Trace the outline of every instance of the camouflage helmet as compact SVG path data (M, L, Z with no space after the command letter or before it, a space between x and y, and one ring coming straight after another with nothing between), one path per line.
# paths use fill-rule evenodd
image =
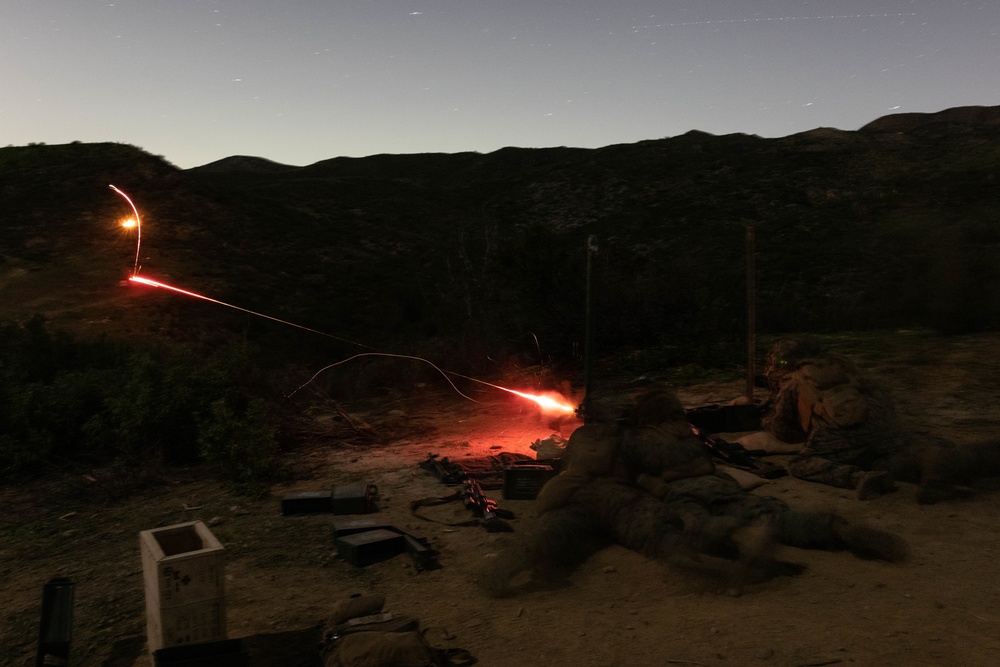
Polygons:
M627 426L644 426L686 419L685 408L671 387L654 385L638 390L630 390L599 394L584 401L584 419L586 423L600 423L609 424L614 423Z
M631 414L633 426L641 427L674 422L687 422L687 415L683 404L675 392L668 387L656 387L637 396Z
M585 397L580 409L585 423L609 424L616 422L623 422L629 418L633 400L627 393L617 392L612 393L608 392Z
M822 356L825 352L819 342L808 336L781 337L773 344L766 361L765 376L770 384L776 384L781 377L786 373L794 370L806 359Z

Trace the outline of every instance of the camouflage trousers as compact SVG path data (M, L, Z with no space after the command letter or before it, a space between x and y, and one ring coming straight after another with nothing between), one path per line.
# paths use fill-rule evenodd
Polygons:
M843 524L843 519L829 512L809 512L792 509L783 500L770 496L756 494L745 490L727 476L707 475L679 480L670 483L671 494L665 499L670 508L680 516L688 527L689 537L694 539L698 551L732 558L738 555L737 548L732 539L733 533L741 528L762 522L774 525L776 541L800 548L830 550L843 548L843 541L835 528L838 523Z
M529 532L523 533L488 581L502 590L513 574L527 566L537 566L554 577L554 573L572 571L597 551L612 544L617 544L657 560L685 564L685 557L706 554L732 560L741 556L734 535L741 528L762 522L773 526L775 539L782 543L802 548L833 550L843 548L844 544L836 529L844 520L829 512L803 512L791 509L779 499L746 491L730 479L712 474L670 482L672 492L664 499L657 498L632 484L610 478L598 479L578 489L566 505L542 514Z
M663 558L682 553L706 552L731 557L733 531L762 519L777 521L789 509L785 503L773 497L750 494L730 479L713 475L707 475L674 481L669 484L671 491L663 500L630 483L612 478L597 479L577 490L565 506L539 516L538 529L547 538L533 541L531 549L536 560L577 564L600 548L615 543L653 558Z
M848 427L839 427L816 423L806 441L804 450L786 464L791 475L804 480L821 483L840 488L856 488L858 471L875 470L886 470L902 481L920 482L922 465L919 455L913 451L909 437L896 426L893 411L889 405L869 396L868 416L862 423Z
M921 466L918 456L910 450L900 437L881 437L873 434L863 423L860 427L831 429L827 432L820 431L808 441L804 450L790 459L787 465L790 474L803 480L821 483L840 488L856 488L858 471L873 470L889 470L901 481L919 482Z

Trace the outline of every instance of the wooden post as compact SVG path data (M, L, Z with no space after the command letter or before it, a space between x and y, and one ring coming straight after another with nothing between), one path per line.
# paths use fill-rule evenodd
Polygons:
M581 406L585 423L587 419L588 401L591 397L593 369L594 327L594 321L593 268L593 259L598 250L596 235L589 235L587 242L585 322L584 362L584 398Z
M755 375L756 365L756 313L755 260L755 227L751 224L746 227L746 248L747 258L746 262L747 278L748 337L748 362L746 384L746 397L750 405L754 404Z

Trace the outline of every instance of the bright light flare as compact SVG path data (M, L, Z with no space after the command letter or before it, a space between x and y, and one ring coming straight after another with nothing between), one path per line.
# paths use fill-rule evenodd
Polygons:
M497 385L493 385L502 390L532 401L536 403L544 414L552 416L568 415L576 412L576 408L569 403L562 395L556 392L533 393L529 393L503 387Z
M125 220L121 224L122 228L130 229L138 226L137 220L130 218Z
M149 279L135 275L127 279L132 282L169 290L185 295L223 305L229 306L229 305L206 296Z

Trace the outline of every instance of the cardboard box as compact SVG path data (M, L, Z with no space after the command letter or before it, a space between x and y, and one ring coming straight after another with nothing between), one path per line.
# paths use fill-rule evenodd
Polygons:
M147 642L150 652L168 646L226 639L225 586L223 547L201 520L141 532L140 537L146 604L147 628Z
M164 648L178 647L205 642L212 642L226 639L226 617L225 602L222 598L160 609L151 616L147 609L147 641L150 652Z
M153 653L154 667L245 667L248 663L248 654L241 639L227 639L192 645L178 646L160 649Z

